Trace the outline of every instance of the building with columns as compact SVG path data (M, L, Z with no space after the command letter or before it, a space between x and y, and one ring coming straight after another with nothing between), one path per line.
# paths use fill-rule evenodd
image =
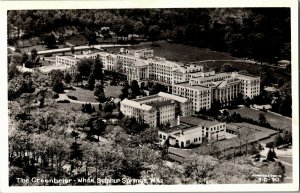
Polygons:
M245 98L247 97L252 98L260 94L260 77L255 77L250 75L240 74L236 72L228 73L215 73L215 71L211 71L209 72L203 72L195 73L198 75L192 75L189 81L181 83L177 83L173 84L172 94L184 97L190 99L193 103L193 108L195 111L199 111L203 108L210 109L211 107L211 103L215 100L220 101L221 105L224 106L228 105L233 99L237 97L239 93L243 94Z

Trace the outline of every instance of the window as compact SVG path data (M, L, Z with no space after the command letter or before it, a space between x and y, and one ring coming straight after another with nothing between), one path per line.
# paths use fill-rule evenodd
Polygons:
M162 138L162 134L159 134L159 138Z
M163 137L164 141L166 138L165 134Z
M190 144L190 140L187 140L186 143L186 145L189 145Z

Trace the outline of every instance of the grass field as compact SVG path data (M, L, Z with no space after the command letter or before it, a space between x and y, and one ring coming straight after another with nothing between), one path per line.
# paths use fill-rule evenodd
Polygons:
M68 97L70 95L77 97L78 102L79 101L94 102L100 102L98 101L96 96L94 96L94 92L86 89L77 88L76 90L72 90L67 93Z
M292 128L292 123L291 119L268 112L264 112L256 110L249 108L244 107L242 108L241 108L229 110L227 111L231 114L235 112L241 114L241 116L249 118L256 120L258 120L260 112L261 113L263 113L270 124L271 126L279 128Z
M104 91L105 89L105 96L107 97L111 97L109 96L116 98L118 98L121 93L121 89L124 87L121 86L105 86Z
M159 43L160 47L155 47L149 46L152 44L148 42L149 43L140 43L142 44L132 46L133 49L150 48L154 49L154 54L155 56L164 57L168 59L169 60L185 62L193 62L201 60L232 60L237 59L226 53L213 51L207 48L200 48L184 45L171 43L163 42ZM114 51L118 52L120 48L108 48L108 50Z
M288 163L292 164L292 157L286 157L278 156L279 159Z

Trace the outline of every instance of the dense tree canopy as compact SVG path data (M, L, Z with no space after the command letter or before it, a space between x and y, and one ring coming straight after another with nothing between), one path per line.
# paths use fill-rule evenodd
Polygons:
M13 29L17 29L18 34L21 30L30 36L35 35L42 35L56 30L61 31L66 27L75 27L78 32L85 34L89 44L96 44L96 38L95 31L100 31L101 27L106 26L108 27L119 36L123 37L133 33L140 35L146 35L150 41L156 41L160 39L171 39L176 42L202 47L209 47L215 50L222 51L226 51L238 56L253 58L262 61L275 61L281 59L290 59L290 10L287 8L219 8L201 9L197 8L191 9L181 8L179 9L122 9L100 10L18 10L8 11L8 33L12 33Z

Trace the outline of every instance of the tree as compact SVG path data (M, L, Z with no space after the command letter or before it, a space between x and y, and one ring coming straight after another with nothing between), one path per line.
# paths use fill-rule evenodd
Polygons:
M267 160L269 161L273 161L271 162L275 161L274 158L277 158L276 155L274 148L270 148L267 154Z
M51 81L58 80L62 80L64 77L64 75L62 71L60 70L51 70L50 73Z
M218 160L210 156L200 156L196 155L189 158L188 158L184 164L184 174L187 179L190 179L195 181L199 184L207 184L207 183L213 176L213 172L215 168L216 168L218 164Z
M51 48L56 45L56 39L54 35L52 34L48 35L47 34L44 38L44 42L48 48Z
M94 60L89 58L88 59L84 59L80 60L77 64L77 69L81 76L85 77L89 77L90 73L91 73L93 64L94 64Z
M145 29L145 28L144 24L140 21L139 21L135 23L134 26L134 32L140 36L140 34L143 34Z
M129 93L128 92L128 86L123 86L123 88L121 90L121 95L119 97L121 100L126 99L124 98L128 98Z
M260 113L259 116L259 124L261 125L265 125L267 122L265 115L262 113Z
M179 43L184 42L185 34L185 27L183 26L177 26L173 29L172 34L172 39Z
M78 87L78 84L80 81L82 85L82 78L81 74L77 73L74 75L73 76L72 80L75 84L76 82Z
M103 108L103 111L107 113L112 113L113 111L113 107L114 103L106 103Z
M72 54L76 53L75 52L75 49L73 45L70 49Z
M283 143L286 144L292 144L292 134L291 129L287 130L284 130L283 133L283 137L282 135L283 141Z
M72 76L67 72L64 76L64 80L66 84L70 84L71 80L72 80Z
M280 182L283 182L285 177L286 170L284 165L280 162L273 162L275 163L271 163L268 167L269 174L270 172L273 175L278 175L278 177L280 180Z
M151 43L153 43L158 40L159 40L160 36L160 27L157 25L153 25L149 27L148 32L149 40L153 42Z
M89 78L88 79L88 83L87 88L90 90L94 90L95 84L95 78L93 74L90 74Z
M52 90L58 93L63 93L64 91L64 89L62 81L58 79L55 79L52 85Z
M95 119L92 123L93 127L93 129L92 133L98 136L98 142L99 140L99 136L105 132L106 126L106 125L101 118L99 118Z
M274 141L275 146L277 147L283 144L284 142L284 141L280 133L278 133L275 138Z
M22 64L26 62L28 59L28 55L25 51L22 55L22 61L21 59Z
M93 45L97 43L97 39L96 34L94 31L87 30L89 31L85 32L85 36L88 41L88 45L91 46L89 45Z
M37 52L36 48L32 48L34 49L31 49L31 61L35 61L35 60L37 56Z
M94 60L94 64L93 67L92 72L95 78L95 79L100 80L101 80L101 84L103 81L103 76L104 78L102 67L103 69L103 64L101 60L102 59L97 58Z
M150 95L157 94L160 92L166 92L167 90L167 88L165 86L158 83L154 83L152 86L148 86L150 87L149 93Z
M105 103L106 99L103 86L101 84L97 83L94 90L94 95L98 98L99 102L103 103L104 101Z
M131 89L134 96L136 96L140 95L141 91L140 93L140 88L137 81L135 80L134 79L131 83Z

